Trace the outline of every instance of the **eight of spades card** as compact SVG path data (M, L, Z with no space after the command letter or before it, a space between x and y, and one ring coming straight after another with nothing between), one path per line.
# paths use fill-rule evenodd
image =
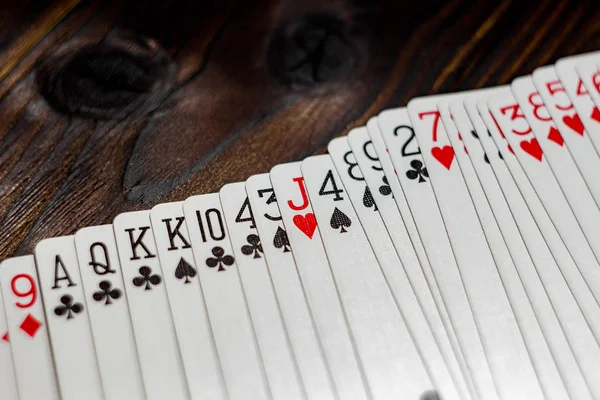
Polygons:
M400 310L418 349L423 356L423 361L437 387L449 398L465 398L466 394L459 396L456 387L443 359L433 336L412 289L404 272L403 264L399 257L378 209L374 209L366 204L360 205L360 200L365 197L364 193L372 193L365 181L363 173L356 161L356 157L351 149L347 138L341 137L333 140L329 143L328 150L350 200L355 206L354 208L391 291L397 306Z
M415 297L418 303L413 311L407 310L405 317L410 325L423 325L418 335L413 334L424 355L424 362L429 365L434 374L438 373L438 381L447 379L449 372L456 388L464 400L469 397L466 383L428 286L422 268L394 196L392 185L399 183L388 155L384 150L382 154L377 152L374 143L371 139L367 128L355 128L348 134L348 142L367 185L378 207L380 215L395 249L399 257L398 263L404 267L399 269L388 262L389 269L384 268L384 261L379 261L399 304L406 306L413 300L402 296ZM380 136L376 119L371 119L370 124L371 130L376 129ZM389 176L384 170L385 157L387 157ZM440 370L435 367L443 364L447 367ZM407 202L403 195L397 200ZM374 220L380 220L375 215ZM341 172L342 180L345 176ZM392 255L391 259L398 259ZM412 315L413 320L407 316ZM428 351L432 354L425 355Z

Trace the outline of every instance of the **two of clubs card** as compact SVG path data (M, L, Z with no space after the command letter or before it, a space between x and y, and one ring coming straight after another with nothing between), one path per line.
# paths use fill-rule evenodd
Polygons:
M150 210L119 214L112 224L83 228L73 235L42 240L31 255L5 259L0 265L0 397L4 400L233 399L446 400L587 400L600 399L600 179L600 56L599 52L565 58L504 86L412 99L406 107L387 110L329 144L327 154L273 167L270 172L249 177L247 181L227 184L218 193L197 195L180 202L160 204Z

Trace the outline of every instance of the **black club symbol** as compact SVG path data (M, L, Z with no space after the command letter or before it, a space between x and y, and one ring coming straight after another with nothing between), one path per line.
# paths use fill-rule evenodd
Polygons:
M423 167L423 163L418 160L413 160L410 164L413 169L406 172L406 175L409 179L414 180L418 178L418 182L421 183L426 182L426 178L430 177L429 176L426 168Z
M382 180L384 184L379 187L379 191L382 195L387 196L391 194L392 192L391 188L388 181L387 176L383 176Z
M263 251L259 236L255 234L249 234L247 238L248 245L244 245L241 249L242 253L246 255L250 255L254 254L254 258L261 258L260 253L264 252Z
M112 304L112 300L116 300L120 298L122 294L121 290L117 288L112 288L112 284L109 280L104 280L99 283L99 291L94 292L92 296L94 300L98 302L105 301L105 305Z
M57 316L62 316L66 314L68 320L74 317L74 314L77 314L83 311L83 305L78 302L74 302L72 295L63 295L60 299L61 305L55 307L54 312Z
M218 267L218 271L225 271L224 265L227 266L231 266L234 262L234 258L230 255L225 255L225 251L222 247L216 246L211 250L214 257L209 257L206 261L206 265L211 268Z
M155 286L161 283L162 280L160 276L156 274L152 274L151 267L144 266L139 269L140 276L135 277L133 280L133 284L138 287L145 286L145 290L151 290L153 285Z

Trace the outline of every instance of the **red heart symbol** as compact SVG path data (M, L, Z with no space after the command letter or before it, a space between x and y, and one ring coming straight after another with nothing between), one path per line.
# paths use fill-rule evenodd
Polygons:
M7 342L9 342L9 336L7 331L2 337L2 341L3 340Z
M581 120L577 113L572 116L567 115L563 116L563 121L566 125L572 129L580 135L584 135L584 129L585 129Z
M542 151L536 138L534 138L529 141L523 141L520 143L520 147L526 152L541 162L542 160Z
M451 146L443 146L443 148L435 147L431 149L431 153L435 159L441 163L445 168L449 170L454 158L455 153Z
M314 213L308 213L305 215L295 215L293 218L293 222L296 226L300 230L311 239L312 239L317 226L317 222Z
M549 130L548 137L548 139L553 141L558 144L558 145L563 146L564 142L564 140L562 136L558 130L553 126L551 126Z
M598 107L594 107L593 112L592 110L591 118L595 120L600 123L600 109L599 111Z

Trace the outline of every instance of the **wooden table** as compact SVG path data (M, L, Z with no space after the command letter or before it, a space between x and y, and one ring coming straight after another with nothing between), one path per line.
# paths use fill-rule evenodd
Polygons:
M324 151L328 140L364 123L383 109L404 105L411 97L508 83L514 78L565 56L600 49L600 8L595 1L522 2L468 2L425 0L416 2L351 0L167 1L132 1L22 0L3 7L0 20L0 258L29 253L42 238L71 234L85 226L110 223L121 212L148 208L159 202L182 200L191 195L217 191L225 183L244 180L254 173L266 172L274 165Z

